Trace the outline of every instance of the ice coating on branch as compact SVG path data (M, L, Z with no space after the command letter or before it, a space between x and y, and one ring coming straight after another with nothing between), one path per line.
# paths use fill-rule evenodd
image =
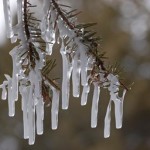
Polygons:
M70 78L72 70L72 66L71 62L70 62L68 57L67 50L64 44L64 40L62 40L62 44L61 47L60 52L62 56L63 67L63 71L62 86L62 109L68 109L69 103L70 87Z
M3 0L4 11L5 19L5 23L7 31L7 36L8 38L12 38L14 34L12 28L12 18L10 8L10 1L8 0Z
M94 85L94 90L92 103L91 116L91 127L94 128L97 126L97 122L98 108L99 100L100 92L100 88L98 84L99 83L93 83Z

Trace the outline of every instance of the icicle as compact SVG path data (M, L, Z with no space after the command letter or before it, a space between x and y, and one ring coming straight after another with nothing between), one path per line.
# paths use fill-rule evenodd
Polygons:
M9 112L9 116L12 117L15 115L15 101L12 96L12 79L10 79L8 83L8 104Z
M110 135L110 130L111 116L111 100L110 100L108 105L105 118L104 123L104 138L108 138Z
M69 103L70 86L70 79L72 68L72 66L67 57L65 45L64 47L64 42L62 39L62 45L60 51L60 52L62 56L63 67L63 71L62 86L62 109L68 109Z
M2 85L0 85L0 89L1 87L3 89L2 94L2 98L4 101L7 97L7 94L6 85L8 89L8 106L9 114L8 112L9 116L13 117L15 113L15 102L13 98L12 97L12 80L10 76L6 74L5 75L5 76L7 80L8 81L4 81Z
M38 101L36 105L36 119L37 117L36 121L37 133L39 135L43 134L43 126L44 112L44 103L42 98L40 98L36 101Z
M94 85L94 91L92 103L91 116L91 127L94 128L97 126L97 122L98 108L99 99L100 93L100 88L98 84L99 83L93 83Z
M80 65L79 53L77 50L76 53L73 59L73 65L72 78L73 92L73 96L75 97L79 97L80 93L80 74L81 70Z
M88 85L84 86L83 85L83 89L81 97L81 105L83 106L87 104L87 102L88 94L90 90L90 86Z
M20 91L20 93L22 97L22 104L23 118L24 133L24 139L28 139L29 137L29 125L28 122L29 124L28 119L28 115L31 115L29 114L28 113L28 105L29 101L28 103L29 99L29 95L30 87L27 87L22 85L19 89Z
M5 19L6 24L5 22L7 32L7 36L8 38L12 38L14 34L12 30L12 19L10 9L10 1L8 0L3 0L4 11Z
M29 144L32 145L34 144L35 140L35 107L34 103L35 99L33 97L34 84L33 86L31 82L31 84L29 94L28 109L28 118L29 132Z
M15 47L10 53L11 57L12 55L13 64L13 68L12 83L12 99L16 100L17 102L18 98L18 70L17 63L18 65L17 58L17 52L16 54L17 48Z
M118 129L122 127L122 112L121 114L122 110L121 111L122 107L122 104L120 100L119 99L115 99L117 100L114 100L115 108L115 116L116 124L116 128L118 128Z
M59 94L60 92L52 86L51 87L51 88L53 92L52 104L51 113L51 119L52 129L55 130L57 129L58 125L58 118L59 104Z
M24 2L24 0L17 0L17 12L18 24L21 24L22 22L22 18L23 14L22 16L23 12L23 7L22 9Z
M117 99L113 100L115 105L115 113L116 127L118 129L122 127L122 123L123 111L123 102L126 91L127 90L124 90L122 98L119 98L117 94L117 97L120 99L115 98Z

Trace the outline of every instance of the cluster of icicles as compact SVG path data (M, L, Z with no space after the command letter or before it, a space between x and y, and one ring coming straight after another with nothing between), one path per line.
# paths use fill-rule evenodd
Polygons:
M44 106L44 102L41 90L42 75L41 70L44 66L45 62L45 55L52 55L53 46L56 42L59 44L61 39L61 44L60 53L62 56L63 66L62 91L62 109L67 109L69 105L70 84L70 80L72 76L73 96L78 97L81 95L81 105L86 105L89 91L90 91L90 85L88 81L92 76L88 73L92 70L95 57L87 55L88 51L88 47L83 44L79 37L76 36L75 30L69 28L61 17L58 13L53 4L51 0L44 0L43 15L41 23L39 27L41 31L41 37L46 43L46 48L45 52L41 52L37 47L36 50L39 55L40 59L36 61L35 68L30 70L29 75L25 77L24 71L22 68L21 63L23 58L20 56L27 51L28 43L24 30L23 17L24 4L24 0L17 0L17 8L18 24L12 28L12 21L10 9L9 0L3 0L4 5L4 9L5 19L7 30L7 36L13 43L20 39L20 45L11 50L10 55L12 56L13 64L13 70L12 77L5 75L6 79L0 87L2 88L2 99L4 100L8 99L9 116L15 116L15 103L18 99L18 93L19 91L22 97L22 102L24 133L24 138L29 140L29 144L34 144L35 138L35 131L38 135L43 133ZM101 87L107 87L110 94L110 100L107 109L105 119L104 133L104 137L110 137L111 106L111 102L113 101L115 105L115 110L116 128L121 128L122 124L123 108L123 102L126 91L125 89L121 98L118 94L120 84L117 76L110 73L106 78L104 75L103 70L99 75L99 80L102 84L97 81L93 82L94 88L92 103L91 114L91 127L94 128L97 126L97 122L98 108L100 92ZM52 92L51 120L52 125L52 129L57 129L58 124L58 120L59 100L60 91L53 86L45 79L45 84L51 88ZM54 24L56 24L57 19L57 30L59 30L59 37L56 36L56 29L54 29ZM74 43L77 45L75 50L72 52L71 50ZM82 92L80 95L80 81L83 88ZM39 44L35 42L33 42L34 46ZM65 44L66 42L70 43L66 46ZM28 61L23 63L29 63ZM33 40L31 37L31 41Z

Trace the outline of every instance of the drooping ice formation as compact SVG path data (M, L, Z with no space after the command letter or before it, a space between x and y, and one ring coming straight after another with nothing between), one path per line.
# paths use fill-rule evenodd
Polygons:
M51 69L47 62L46 56L52 55L55 43L59 44L60 48L60 53L62 57L62 87L61 91L62 99L62 109L68 109L70 94L70 83L72 83L72 92L74 97L81 97L81 105L83 106L87 104L89 91L90 93L91 85L94 86L91 111L91 127L94 128L97 126L98 111L100 95L100 92L102 88L108 89L110 96L110 100L108 105L104 122L104 137L110 137L111 107L111 103L114 102L115 110L115 114L116 128L122 128L123 107L123 103L126 90L123 91L123 96L119 97L119 91L120 83L117 75L112 73L105 68L103 60L101 60L101 56L98 51L98 38L94 37L95 33L86 29L94 24L93 23L85 24L78 24L76 16L76 10L71 10L65 5L58 4L57 0L43 0L43 10L41 13L41 21L33 16L29 9L35 6L27 0L17 0L17 15L18 21L16 25L12 28L12 16L11 16L9 0L3 0L4 6L4 11L7 30L7 37L10 38L12 43L13 43L19 40L20 44L11 50L10 54L12 58L13 66L13 70L12 77L5 75L6 79L0 87L2 90L2 94L1 98L4 100L8 99L8 104L9 116L15 116L15 103L18 99L18 93L21 93L22 103L24 134L24 138L29 140L29 144L34 144L35 140L35 133L39 135L43 134L44 107L44 103L51 103L51 127L53 130L57 129L58 125L59 100L60 96L60 90L55 81L51 80L48 75L48 73Z
M35 140L35 133L39 134L39 135L43 134L44 107L44 101L48 99L49 100L50 93L52 93L52 107L51 111L52 115L52 128L55 129L57 128L58 120L59 98L59 90L55 88L53 81L49 81L53 84L49 83L48 77L43 74L42 70L45 65L46 55L52 53L49 51L41 51L39 42L40 29L36 25L34 26L34 21L38 22L38 19L34 18L28 10L32 5L26 0L17 0L17 11L18 23L12 29L11 22L11 15L9 3L9 0L3 0L4 4L4 10L6 23L8 31L8 36L14 43L17 39L20 40L20 44L11 50L10 53L13 63L13 68L12 79L9 75L5 75L6 79L0 87L2 90L2 100L8 99L9 116L15 116L15 103L18 99L18 93L20 92L22 99L23 122L24 130L24 138L29 140L30 145L34 144ZM54 44L54 36L52 39L45 42L50 42ZM49 31L47 37L52 35ZM14 33L14 38L12 33ZM48 37L51 38L53 37Z
M109 86L108 89L110 92L110 101L108 105L105 118L104 133L104 137L106 138L110 136L110 128L111 112L111 101L113 101L115 106L115 114L116 128L118 128L118 129L122 127L122 123L123 111L123 104L124 98L126 91L125 89L123 92L123 96L121 97L119 97L118 92L119 92L119 88L118 88L120 84L116 75L115 77L113 74L109 74L107 78L109 82Z

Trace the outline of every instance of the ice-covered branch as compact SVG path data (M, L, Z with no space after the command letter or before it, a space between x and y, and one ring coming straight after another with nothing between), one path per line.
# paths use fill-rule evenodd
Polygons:
M35 138L35 133L39 134L43 134L44 104L51 104L51 126L53 130L57 129L58 125L59 99L61 90L62 100L62 109L68 109L70 94L70 83L72 83L72 91L74 97L81 97L81 105L86 105L88 100L88 94L92 86L94 87L91 112L91 127L94 128L97 126L98 110L99 106L100 92L103 87L108 90L110 94L110 100L107 109L105 118L104 137L109 137L110 133L111 107L111 102L113 101L115 105L115 110L116 128L121 128L122 124L123 110L123 103L125 94L127 89L122 82L120 82L118 75L112 71L106 68L103 60L104 56L99 51L99 39L96 35L96 32L90 30L89 28L95 25L95 23L79 24L77 21L77 15L80 13L75 10L68 9L68 6L59 4L57 0L43 0L43 11L41 12L42 20L33 16L33 13L30 8L35 7L27 0L17 0L17 15L18 21L16 25L12 28L12 16L11 16L9 0L3 0L6 25L8 33L7 34L8 38L11 38L12 43L19 41L19 45L13 48L10 52L13 63L13 70L12 77L5 75L6 79L0 87L2 90L2 99L5 101L8 97L9 116L15 116L15 103L18 99L18 93L20 92L22 99L23 122L24 128L24 138L29 140L29 144L34 144ZM54 46L57 43L60 47L60 53L62 57L62 88L60 89L58 84L52 79L50 79L49 74L55 66L55 61L48 61L47 57L53 54ZM124 88L123 96L119 98L119 90L120 86Z
M127 89L119 80L117 74L113 74L111 71L106 68L103 59L103 54L100 54L98 49L99 47L99 38L95 37L96 32L91 31L88 29L96 23L79 24L76 17L78 13L74 10L68 10L69 7L65 6L66 5L61 6L57 1L53 0L49 1L49 8L48 5L48 0L46 0L44 5L44 16L45 16L41 23L41 27L42 33L48 32L51 33L55 33L55 37L60 38L61 40L61 47L60 52L62 56L63 63L63 67L62 100L62 108L67 109L69 104L70 80L71 74L72 76L73 97L77 97L81 96L81 105L85 105L87 102L88 94L90 90L90 87L93 83L94 89L92 105L91 116L91 127L97 127L98 100L99 101L100 88L107 88L110 93L110 99L114 101L115 105L116 128L120 128L122 123L122 118L123 100L118 95L119 87L121 86L126 89ZM111 107L110 103L106 114L105 122L110 122L108 118L109 118L109 111ZM47 39L52 40L53 38L44 33L44 38ZM80 84L83 88L82 95L80 92ZM43 28L48 26L46 25L49 24L51 28ZM115 86L117 87L117 91L113 91ZM51 47L53 47L54 43L51 43ZM60 33L57 36L56 33ZM106 124L105 129L108 124L110 123Z
M41 31L39 27L39 20L32 15L32 11L31 13L29 8L34 6L27 0L17 0L17 14L18 22L12 29L11 22L11 14L9 6L9 1L3 0L4 4L4 9L6 24L8 31L9 37L13 39L10 41L14 42L18 39L20 42L20 44L11 50L10 53L13 63L13 68L12 79L9 75L5 75L6 79L0 87L2 90L2 99L8 99L9 112L9 116L15 116L15 101L18 100L18 93L20 92L22 99L22 104L24 132L24 138L29 140L29 144L34 144L35 138L35 133L40 134L44 133L43 132L44 107L44 102L45 102L52 97L52 114L52 118L54 118L52 122L52 128L56 128L57 119L58 115L59 93L59 89L57 85L52 80L47 77L43 71L45 67L47 68L46 58L47 52L42 49L41 46L42 41L41 36ZM50 85L48 87L45 83L46 80ZM54 92L51 96L51 89ZM14 37L12 38L13 35L14 32ZM8 90L8 95L7 93Z

